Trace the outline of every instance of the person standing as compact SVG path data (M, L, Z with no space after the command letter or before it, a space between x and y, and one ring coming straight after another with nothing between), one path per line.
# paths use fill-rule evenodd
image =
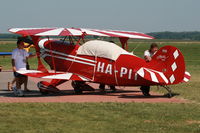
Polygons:
M30 52L30 48L35 46L33 44L33 43L32 39L31 41L28 37L18 37L18 40L22 40L24 43L24 48L23 49L27 51L29 53ZM16 81L15 77L11 82L8 82L8 89L9 91L13 90L14 85ZM24 84L24 90L28 92L29 91L31 91L27 88L28 80L28 76ZM30 68L28 61L27 61L26 65L26 69L29 70Z
M146 50L144 53L144 58L146 62L150 62L152 59L152 57L158 50L159 49L157 44L156 43L152 43L149 50ZM150 92L149 94L150 90L150 86L141 86L140 89L142 92L144 96L150 96Z
M17 48L12 51L12 67L14 74L14 76L16 81L16 85L13 89L15 97L16 96L22 96L24 95L21 89L21 85L25 83L27 80L27 76L19 74L19 73L16 72L19 70L26 70L27 61L29 56L28 52L27 52L22 48L24 48L24 44L23 40L19 39L18 38L17 44Z

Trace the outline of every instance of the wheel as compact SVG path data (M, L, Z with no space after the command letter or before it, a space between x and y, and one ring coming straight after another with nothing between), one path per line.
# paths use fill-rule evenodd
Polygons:
M82 94L82 90L81 90L78 88L74 88L74 92L77 94Z
M82 94L81 85L79 85L79 83L75 81L71 81L73 82L71 84L74 89L74 92L77 94Z
M172 98L174 96L170 93L168 93L167 96L168 98Z
M45 95L51 93L58 93L59 91L60 90L55 87L51 85L49 85L49 83L45 81L40 81L42 82L38 82L37 86L42 94Z
M50 94L48 92L41 89L40 88L40 92L43 96L44 95Z

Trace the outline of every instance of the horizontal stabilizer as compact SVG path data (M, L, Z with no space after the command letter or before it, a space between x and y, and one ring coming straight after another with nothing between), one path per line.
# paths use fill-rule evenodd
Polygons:
M188 82L189 81L191 77L190 73L186 71L182 82Z
M143 78L150 81L157 83L164 84L168 84L169 82L165 75L161 72L154 70L143 67L141 68L137 71L137 74L141 76Z

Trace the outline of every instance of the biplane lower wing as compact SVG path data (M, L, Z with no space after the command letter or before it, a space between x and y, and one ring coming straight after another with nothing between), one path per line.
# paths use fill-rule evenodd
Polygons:
M70 73L58 72L54 73L56 72L50 72L46 73L41 71L35 70L20 70L16 72L18 72L18 73L28 76L38 78L52 79L56 79L69 80L84 81L90 81L90 80L82 76L76 74Z

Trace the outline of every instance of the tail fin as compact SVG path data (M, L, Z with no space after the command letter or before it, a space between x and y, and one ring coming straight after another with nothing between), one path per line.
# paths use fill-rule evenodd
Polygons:
M165 46L161 48L160 48L156 54L152 57L152 61L149 62L148 68L158 71L163 73L169 82L166 84L177 84L183 81L185 73L185 65L184 58L180 50L175 47L171 46Z

